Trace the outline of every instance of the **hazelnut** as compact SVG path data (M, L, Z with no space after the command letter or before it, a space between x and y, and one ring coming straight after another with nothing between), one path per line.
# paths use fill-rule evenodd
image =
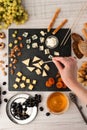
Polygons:
M0 32L0 38L2 39L6 37L4 32Z
M5 43L1 42L0 45L0 50L4 49L5 47Z

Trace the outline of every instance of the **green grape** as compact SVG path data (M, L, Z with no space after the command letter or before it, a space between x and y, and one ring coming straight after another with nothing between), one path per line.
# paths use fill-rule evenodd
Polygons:
M10 25L10 24L14 23L18 25L19 24L24 24L28 19L28 13L27 13L22 5L22 0L0 0L0 29L4 28L8 28Z

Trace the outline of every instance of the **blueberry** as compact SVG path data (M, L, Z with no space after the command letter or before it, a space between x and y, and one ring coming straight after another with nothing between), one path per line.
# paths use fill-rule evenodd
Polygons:
M4 102L8 102L8 99L6 98L5 97Z
M3 82L3 85L6 85L6 82Z
M41 112L42 111L45 109L42 107L39 108Z
M2 91L2 93L4 96L7 92L6 91Z
M47 111L46 116L50 116L50 113L48 112Z

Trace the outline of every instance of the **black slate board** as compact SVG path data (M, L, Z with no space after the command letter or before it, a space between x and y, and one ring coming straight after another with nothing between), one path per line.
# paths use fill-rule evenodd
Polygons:
M10 68L8 73L9 75L9 83L8 81L9 85L8 84L9 88L9 91L30 91L27 86L23 89L20 88L20 87L16 89L13 88L13 85L15 81L16 75L17 72L20 71L26 76L31 79L35 79L37 80L37 84L32 91L69 91L69 89L67 88L64 89L64 88L59 89L54 86L53 86L50 88L45 87L45 83L49 76L50 77L55 77L58 71L54 64L53 63L49 63L50 68L51 68L48 74L48 77L42 78L44 77L38 76L34 73L36 72L32 72L32 73L27 69L26 69L25 65L20 62L28 58L34 59L32 58L35 56L37 56L44 60L44 61L49 60L47 56L42 52L38 51L38 49L32 49L28 50L26 47L26 42L25 44L26 38L23 38L22 43L24 44L24 48L22 50L22 56L20 57L18 57L18 62L16 66L17 67L15 71L15 74L13 75L10 74ZM25 32L28 32L29 33L29 37L28 35L27 39L31 37L31 36L35 34L39 36L41 36L40 33L41 30L45 31L46 33L47 29L13 29L9 29L9 34L8 34L9 39L9 43L14 41L14 38L12 38L12 34L13 34L15 30L19 31L18 32L17 36L23 36L21 35ZM51 54L53 54L54 51L58 51L60 54L60 56L71 56L71 36L70 36L65 46L63 47L58 46L54 49L50 49ZM60 43L61 43L64 37L69 29L61 29L55 36L58 38L59 42ZM52 29L50 33L49 33L44 37L47 38L45 37L49 36L53 34L51 33L54 29ZM38 39L36 42L40 42ZM9 59L9 64L10 62L10 57ZM9 52L10 54L10 50L9 48ZM70 31L69 34L71 33ZM47 48L46 45L45 47Z

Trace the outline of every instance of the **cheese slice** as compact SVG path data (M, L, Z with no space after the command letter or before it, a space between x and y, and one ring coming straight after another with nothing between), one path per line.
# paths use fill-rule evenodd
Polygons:
M42 59L39 63L41 67L42 66L44 62L43 61Z
M38 67L36 68L42 69L39 63L35 63L37 64L33 64L33 66Z
M48 71L50 70L50 68L47 64L43 67Z
M30 59L27 59L21 62L27 66L29 65Z
M37 75L40 75L41 74L41 70L39 69L37 69L36 72Z
M43 69L42 76L42 77L46 77L47 75L46 71L44 70Z
M36 68L34 67L27 67L27 69L31 72Z
M33 61L34 62L38 61L39 59L40 61L40 58L36 56L34 56Z

